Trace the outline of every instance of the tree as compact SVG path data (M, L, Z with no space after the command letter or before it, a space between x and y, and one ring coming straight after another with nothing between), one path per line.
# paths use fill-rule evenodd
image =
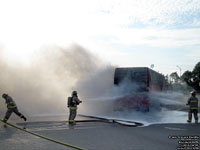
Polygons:
M195 66L192 72L194 75L200 76L200 62L198 62Z
M191 84L190 78L191 80L192 76L192 72L190 71L185 71L181 77L181 80L184 81L189 85Z
M200 91L200 62L198 62L195 66L192 72L192 76L191 81L192 79L194 89L197 89L195 90Z
M177 83L180 78L177 73L178 72L174 72L170 74L170 77L174 83Z
M200 62L198 62L195 66L192 72L188 71L185 71L183 75L181 77L182 80L184 81L190 86L196 90L200 92Z

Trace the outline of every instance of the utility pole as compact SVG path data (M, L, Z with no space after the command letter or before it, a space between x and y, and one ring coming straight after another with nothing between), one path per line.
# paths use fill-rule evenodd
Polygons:
M177 64L178 69L179 67L180 73L180 79L181 77L181 69L182 71L181 66L180 68Z

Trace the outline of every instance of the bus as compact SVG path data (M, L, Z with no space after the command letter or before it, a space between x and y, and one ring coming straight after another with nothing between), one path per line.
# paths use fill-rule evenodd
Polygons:
M119 98L114 102L116 103L114 108L115 110L132 109L140 110L145 111L149 111L150 109L150 100L149 93L153 91L160 92L164 89L165 77L161 74L147 67L130 67L128 68L117 68L115 69L114 80L114 85L118 86L123 88L124 92L124 96L123 96Z

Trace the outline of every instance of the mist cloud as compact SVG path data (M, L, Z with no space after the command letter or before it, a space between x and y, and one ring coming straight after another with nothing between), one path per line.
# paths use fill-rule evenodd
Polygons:
M50 47L45 48L38 53L34 55L29 66L24 65L17 63L10 62L2 56L2 50L0 50L0 94L7 93L13 97L21 112L27 116L49 115L59 115L68 113L67 102L67 97L70 96L73 90L77 90L80 98L83 102L79 107L79 113L83 113L93 115L106 115L107 117L124 118L131 120L135 120L151 122L157 122L165 120L171 110L168 112L162 109L158 109L159 103L163 103L163 105L170 107L174 107L173 109L178 110L182 107L185 108L185 102L189 95L185 95L180 92L175 92L169 91L165 93L151 93L151 107L149 113L138 112L134 111L130 112L126 111L120 112L114 112L115 103L117 99L137 91L138 86L128 82L124 82L118 86L114 86L114 71L116 67L104 62L84 48L78 45L72 45L68 48ZM0 106L0 116L2 117L6 110L4 101L1 97Z
M72 45L67 48L53 47L49 47L34 55L29 66L24 66L21 64L16 63L14 64L2 58L0 61L0 71L1 69L0 82L1 87L0 89L0 93L8 93L16 102L20 110L28 115L51 114L62 113L66 113L67 109L67 96L70 96L72 90L76 90L77 82L85 78L90 74L94 72L101 66L102 62L93 54L88 51L82 47L78 45ZM4 112L5 110L4 101L1 100L0 105L0 110Z

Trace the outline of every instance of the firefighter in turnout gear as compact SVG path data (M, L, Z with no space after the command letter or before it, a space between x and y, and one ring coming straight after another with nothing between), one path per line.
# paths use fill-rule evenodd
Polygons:
M69 113L69 121L68 119L69 124L75 125L73 124L75 124L75 120L74 120L77 114L77 105L78 105L83 102L78 98L78 96L77 91L73 91L72 93L72 97L68 97L68 101Z
M27 120L26 117L19 112L17 107L13 99L9 95L4 93L2 96L5 100L5 102L7 105L7 111L3 120L5 122L5 124L13 112L21 118L24 119L25 122Z
M196 96L196 91L192 91L191 94L191 96L188 100L186 105L189 105L190 109L189 108L188 118L187 122L189 123L192 122L192 114L193 114L195 119L195 123L198 123L198 98Z

